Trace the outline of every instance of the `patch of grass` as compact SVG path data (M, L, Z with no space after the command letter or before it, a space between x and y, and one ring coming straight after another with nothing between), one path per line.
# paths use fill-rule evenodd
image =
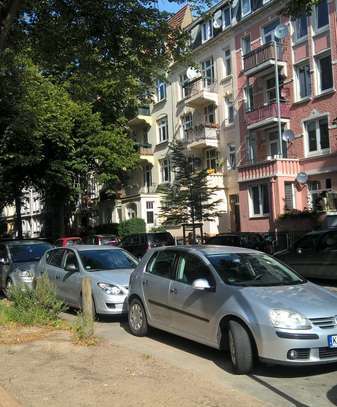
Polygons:
M78 313L78 314L72 326L73 335L75 343L82 345L88 346L92 346L97 344L97 338L94 334L94 322L91 318L86 318L82 313Z

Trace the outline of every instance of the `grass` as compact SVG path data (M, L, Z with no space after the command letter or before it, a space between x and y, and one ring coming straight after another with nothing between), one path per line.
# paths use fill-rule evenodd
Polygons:
M82 313L79 313L76 318L72 326L73 336L75 343L82 345L88 346L92 346L97 344L98 339L94 334L94 321L85 317Z

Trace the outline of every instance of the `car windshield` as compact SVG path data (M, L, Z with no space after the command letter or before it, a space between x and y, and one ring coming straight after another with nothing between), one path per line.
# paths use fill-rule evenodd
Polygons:
M80 251L79 253L84 269L88 271L96 271L118 269L126 269L135 268L137 265L137 260L132 257L122 250L90 250Z
M305 283L306 281L287 267L277 261L268 255L248 253L225 253L206 256L214 267L221 278L226 284L244 286L273 286L292 285Z
M13 263L28 262L32 262L39 261L42 256L46 250L50 249L52 246L48 244L24 244L20 245L14 245L9 247L10 252Z

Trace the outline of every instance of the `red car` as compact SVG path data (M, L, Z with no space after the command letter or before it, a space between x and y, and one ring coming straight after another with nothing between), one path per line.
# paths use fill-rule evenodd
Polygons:
M82 239L79 237L62 237L58 239L57 239L55 243L55 246L62 247L72 246L75 245L82 244Z

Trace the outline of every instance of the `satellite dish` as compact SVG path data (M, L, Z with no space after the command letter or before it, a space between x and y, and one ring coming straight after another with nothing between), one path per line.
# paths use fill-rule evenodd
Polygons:
M222 12L223 11L219 10L214 14L213 19L213 27L216 29L218 29L222 27Z
M294 140L295 136L294 132L292 130L288 129L287 129L283 132L282 137L282 139L287 142L290 142Z
M308 179L308 175L304 172L299 172L296 177L296 182L297 180L298 184L301 184L302 185L307 183Z
M279 24L275 29L274 34L277 39L283 39L288 35L289 31L287 25L283 24Z
M237 7L237 6L239 2L239 0L233 0L232 2L232 6L233 8Z
M192 80L198 77L200 74L197 70L197 69L193 67L189 67L186 72L186 75L189 80Z

